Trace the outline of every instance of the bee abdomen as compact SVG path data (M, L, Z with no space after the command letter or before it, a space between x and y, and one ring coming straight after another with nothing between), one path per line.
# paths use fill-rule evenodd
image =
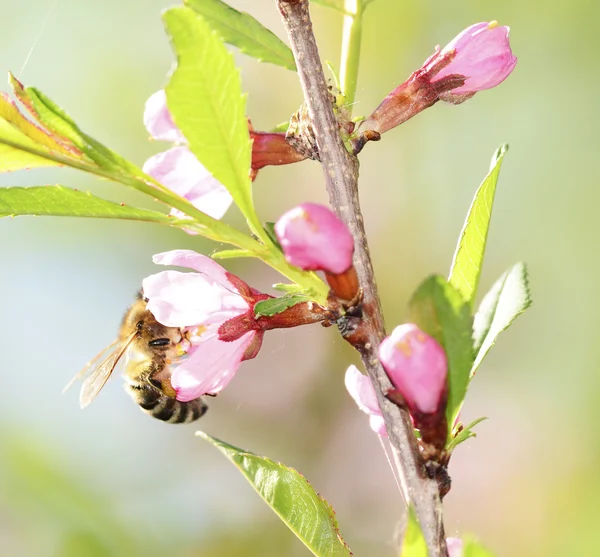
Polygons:
M187 402L181 402L171 397L164 395L162 392L151 385L146 383L129 382L124 386L143 411L155 418L168 423L189 423L198 419L207 411L208 407L200 398Z

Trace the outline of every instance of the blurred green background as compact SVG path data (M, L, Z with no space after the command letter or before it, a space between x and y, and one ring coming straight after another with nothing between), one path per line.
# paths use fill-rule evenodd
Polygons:
M459 448L450 464L454 487L445 502L447 534L475 533L500 556L600 555L600 477L598 339L598 181L595 161L598 149L598 3L591 0L540 4L516 1L466 0L460 2L377 0L365 15L363 51L355 114L367 114L440 44L474 22L494 19L511 26L511 44L520 61L513 75L497 89L480 93L462 106L437 105L368 147L361 154L361 200L389 328L402 321L409 294L429 272L447 273L466 210L497 146L506 140L512 146L502 168L481 291L516 260L528 262L535 304L499 341L477 375L462 415L466 422L483 415L491 418L477 427L479 436ZM0 405L0 555L31 557L175 556L300 557L308 552L216 450L192 436L196 426L174 427L143 416L114 379L90 408L80 411L76 391L62 397L61 389L91 356L113 339L122 314L145 276L156 271L151 254L185 246L209 252L214 246L185 234L145 224L65 219L22 218L0 220L2 363ZM397 555L403 505L379 442L343 388L344 369L355 357L334 331L317 327L269 333L257 359L244 364L229 388L215 401L200 426L210 434L298 468L335 507L344 537L357 555ZM159 18L166 1L1 0L0 65L46 93L69 112L86 131L139 164L164 146L149 142L141 121L145 99L164 85L173 58ZM256 129L267 129L286 119L302 103L296 74L236 55L249 96L248 112ZM261 217L270 221L299 201L326 199L319 165L309 162L260 171L254 190ZM60 168L1 175L0 185L66 184L117 200L147 204L133 192ZM337 13L315 5L312 10L323 57L338 64L341 21ZM233 7L248 11L282 37L283 32L274 1L231 0ZM259 289L268 289L277 277L256 262L237 262L230 267ZM56 4L24 70L22 66L52 5Z

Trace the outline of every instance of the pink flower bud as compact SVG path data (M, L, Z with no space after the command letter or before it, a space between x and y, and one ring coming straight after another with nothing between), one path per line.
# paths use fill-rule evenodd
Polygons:
M508 77L516 65L517 59L512 53L509 42L509 26L499 26L496 21L474 24L463 31L456 37L440 52L432 58L443 57L455 54L449 63L436 74L432 82L435 83L448 76L455 75L464 76L465 80L464 84L440 95L441 100L447 100L444 96L466 95L497 86Z
M496 21L479 23L471 26L463 31L441 50L437 47L435 52L405 81L388 94L371 115L358 125L353 142L353 150L356 155L368 141L378 140L383 133L401 124L441 100L455 104L463 102L474 95L478 91L494 87L506 79L514 69L518 59L512 54L508 38L509 27L499 26Z
M275 231L286 258L288 262L305 270L321 270L336 274L342 274L352 266L352 257L354 249L353 239L349 231L342 221L327 207L312 203L304 203L284 214L275 225Z
M448 552L448 557L463 557L463 541L459 538L447 537L446 541Z
M379 358L395 388L400 392L411 413L418 412L424 414L432 414L438 412L446 389L447 367L447 359L443 349L436 340L426 334L413 324L404 324L395 328L391 335L385 338L382 342L379 349Z

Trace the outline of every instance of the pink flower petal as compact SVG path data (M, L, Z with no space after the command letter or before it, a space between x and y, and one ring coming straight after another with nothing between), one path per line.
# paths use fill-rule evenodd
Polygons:
M162 140L178 143L185 143L185 139L183 135L175 125L167 108L165 91L161 89L152 95L146 102L144 114L144 124L153 139Z
M345 376L345 385L347 390L358 406L360 410L369 415L371 428L378 434L383 436L387 435L383 418L372 383L369 377L363 374L353 365L348 367Z
M463 75L467 79L463 85L452 90L451 95L461 95L495 87L508 77L516 65L517 59L512 53L509 42L509 34L510 28L506 26L500 26L495 22L483 22L471 26L463 31L448 44L441 52L442 56L454 49L456 53L453 60L435 76L434 82L452 74Z
M208 279L224 285L233 291L237 291L234 287L230 285L228 278L228 272L218 263L209 257L191 250L170 250L172 251L162 252L153 256L153 263L168 266L178 266L193 269Z
M189 201L197 208L213 218L218 219L222 218L232 203L232 197L224 186L202 165L191 151L186 146L179 146L150 157L143 166L143 170L162 184ZM174 209L170 213L179 218L185 218L186 214Z
M460 538L448 537L446 540L448 552L449 557L463 557L463 542Z
M178 327L205 325L212 323L222 322L248 310L248 304L232 287L227 288L228 282L224 285L204 275L196 273L183 273L175 271L165 271L149 276L143 280L143 288L144 296L149 299L147 307L159 322L167 326Z
M235 374L242 360L245 351L254 338L255 332L251 331L234 342L224 342L218 339L217 327L213 327L202 335L202 342L196 346L194 350L186 360L174 369L171 380L173 386L177 393L177 399L184 402L192 400L206 394L215 394L221 391L231 380Z

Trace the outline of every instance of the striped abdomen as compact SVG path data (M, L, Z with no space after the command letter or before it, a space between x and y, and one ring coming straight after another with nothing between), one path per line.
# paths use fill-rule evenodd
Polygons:
M157 419L170 423L189 423L198 419L205 413L208 408L206 404L200 398L187 402L181 402L172 397L166 395L150 383L134 381L130 379L125 386L126 389L138 405L148 414Z

